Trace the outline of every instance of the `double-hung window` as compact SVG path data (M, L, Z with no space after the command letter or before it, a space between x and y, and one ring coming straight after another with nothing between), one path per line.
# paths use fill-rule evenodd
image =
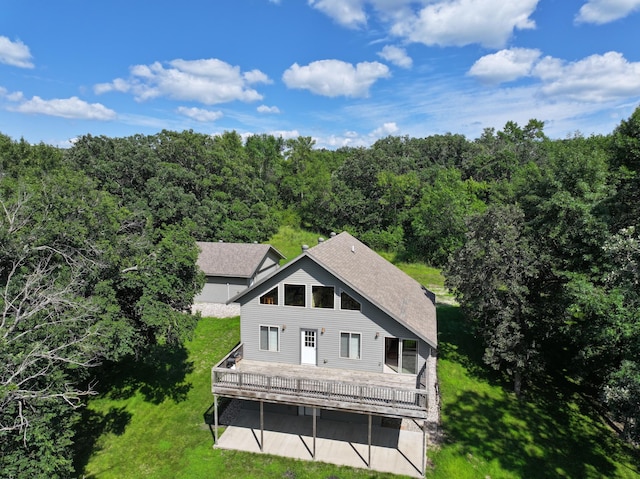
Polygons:
M273 351L275 352L279 351L279 326L260 326L260 350L269 351Z
M341 332L340 335L340 358L357 359L361 358L361 333Z

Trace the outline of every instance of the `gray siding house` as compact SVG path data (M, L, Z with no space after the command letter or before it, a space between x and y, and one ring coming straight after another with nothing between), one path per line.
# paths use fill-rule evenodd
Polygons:
M347 419L355 413L368 415L370 437L372 421L380 421L382 417L403 418L426 421L430 397L435 388L435 355L437 347L437 331L435 295L348 233L344 232L310 248L303 247L302 254L230 300L241 304L241 344L212 370L212 381L217 429L217 396L250 400L263 412L264 403L273 411L275 405L301 415L312 414L315 426L316 416Z
M206 282L200 294L194 299L194 303L227 303L229 299L237 295L265 277L279 267L279 261L285 257L271 245L215 242L197 242L200 252L197 263L206 276Z

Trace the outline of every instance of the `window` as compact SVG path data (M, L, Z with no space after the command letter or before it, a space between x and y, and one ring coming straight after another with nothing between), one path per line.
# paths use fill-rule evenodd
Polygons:
M260 304L278 305L278 288L277 286L271 290L260 297Z
M357 333L340 332L340 357L344 358L355 359L360 359L361 355L361 335Z
M260 350L269 351L279 351L279 326L260 326Z
M341 292L340 298L341 304L341 309L346 310L355 310L360 311L361 307L360 303L354 299L348 294L345 292Z
M295 285L285 284L284 287L285 298L284 299L285 305L290 306L298 306L305 307L305 285Z
M312 286L312 306L318 308L327 308L334 309L334 287L330 286Z

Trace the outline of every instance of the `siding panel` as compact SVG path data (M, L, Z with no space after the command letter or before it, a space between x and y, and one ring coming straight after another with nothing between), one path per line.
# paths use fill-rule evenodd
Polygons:
M410 339L418 339L415 335L366 300L308 258L303 258L294 269L288 268L286 277L275 276L241 299L241 334L244 345L244 357L253 360L279 363L300 364L301 347L300 338L302 329L317 329L317 348L318 366L323 367L379 372L383 371L385 338L389 336ZM340 332L361 333L361 359L350 359L340 357ZM280 352L259 351L259 325L279 326L280 340ZM318 308L311 308L311 293L313 285L334 286L335 301L334 309ZM302 284L306 286L306 307L284 306L283 284ZM361 303L361 311L339 310L339 295L342 290ZM259 303L260 296L274 287L280 283L278 305L263 305ZM424 341L419 340L419 369L423 366L430 349Z

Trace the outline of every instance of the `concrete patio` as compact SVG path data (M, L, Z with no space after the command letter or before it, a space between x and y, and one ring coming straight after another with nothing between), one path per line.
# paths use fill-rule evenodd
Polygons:
M401 429L397 425L393 427L377 426L372 427L371 456L371 470L386 472L413 477L423 477L420 471L423 466L423 433ZM354 424L350 422L334 421L318 418L317 423L315 451L317 461L359 468L368 468L369 451L368 446L368 427L366 422ZM263 436L264 445L262 453L288 457L303 460L313 460L313 444L312 417L265 412ZM253 410L241 409L219 438L216 448L239 450L255 453L261 453L260 444L261 436L259 411Z

